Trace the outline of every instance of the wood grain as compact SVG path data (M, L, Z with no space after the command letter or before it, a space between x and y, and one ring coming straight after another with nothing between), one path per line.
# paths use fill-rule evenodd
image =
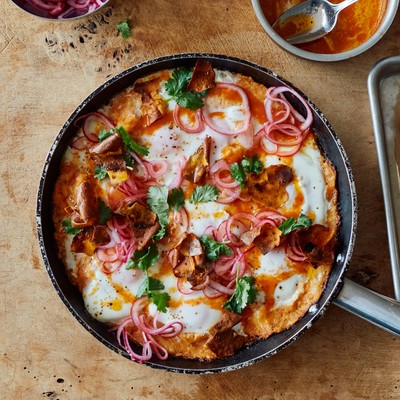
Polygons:
M57 132L73 110L87 95L108 78L139 62L167 54L189 52L210 52L240 57L255 62L275 71L307 94L327 116L347 150L356 180L359 203L359 220L357 244L348 276L390 296L392 289L382 195L369 107L367 76L374 63L383 57L400 53L400 14L396 17L390 30L378 44L361 56L342 62L330 64L306 61L289 54L276 46L263 31L254 14L250 1L161 0L111 1L110 5L91 17L64 23L36 19L20 11L10 2L2 2L0 21L0 71L1 85L0 108L0 160L0 215L3 227L0 239L0 310L2 322L0 332L1 360L0 397L6 399L197 399L229 398L238 399L316 399L320 400L373 399L400 399L400 343L398 339L333 306L307 333L292 345L272 358L243 370L211 376L184 376L151 369L131 362L112 352L96 340L75 321L57 296L45 271L38 248L35 224L36 193L45 157ZM115 28L117 23L127 18L131 20L132 36L125 41Z

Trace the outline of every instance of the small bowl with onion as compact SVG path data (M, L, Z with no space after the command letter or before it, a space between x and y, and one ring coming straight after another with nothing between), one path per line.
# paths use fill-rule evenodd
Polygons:
M312 42L293 45L286 41L283 34L279 35L272 26L279 16L292 7L302 2L304 0L252 0L252 4L257 17L267 34L283 49L293 54L306 59L325 62L345 60L358 55L373 47L384 35L392 24L398 8L400 0L364 0L356 2L340 12L335 28L325 36ZM332 3L339 3L343 0L328 0Z
M44 19L59 20L71 20L80 18L96 12L106 4L110 0L11 0L15 5L24 11L30 14Z

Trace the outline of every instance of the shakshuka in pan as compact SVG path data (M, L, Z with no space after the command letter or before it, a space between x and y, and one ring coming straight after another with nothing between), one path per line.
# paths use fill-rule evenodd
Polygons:
M53 197L53 219L59 256L65 265L69 279L79 288L88 313L114 330L119 344L135 361L144 362L153 357L164 359L170 356L207 360L233 355L244 346L289 328L319 299L333 263L339 219L335 169L318 147L318 132L314 132L312 111L306 101L294 90L285 86L266 87L241 74L215 68L207 61L199 60L194 67L160 71L141 78L112 98L104 100L103 107L76 120L76 133L63 157ZM295 109L290 102L294 98L301 106Z

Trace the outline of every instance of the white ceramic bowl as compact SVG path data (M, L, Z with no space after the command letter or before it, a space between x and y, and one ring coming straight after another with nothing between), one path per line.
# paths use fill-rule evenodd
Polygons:
M102 8L107 4L109 0L103 0L103 4L91 11L84 10L73 13L69 16L63 17L64 18L59 18L52 16L46 11L40 8L29 3L25 0L11 0L15 5L24 11L31 15L41 18L56 21L62 21L78 19L92 14L96 12Z
M358 55L369 49L381 39L389 28L392 23L398 8L400 0L388 0L387 8L381 24L375 33L366 41L354 49L340 53L330 54L323 54L315 53L303 50L295 46L290 44L279 36L274 30L267 20L263 12L260 4L260 0L252 0L252 4L257 17L264 29L275 42L284 49L291 53L303 58L311 60L327 62L344 60Z

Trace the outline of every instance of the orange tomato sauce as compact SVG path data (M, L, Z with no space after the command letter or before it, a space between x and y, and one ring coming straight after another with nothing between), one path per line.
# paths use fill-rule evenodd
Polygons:
M333 54L345 52L357 47L369 39L376 31L381 23L386 10L387 0L360 0L346 8L339 13L337 23L334 29L324 37L309 43L300 44L296 45L298 48L315 53L324 54ZM301 3L301 0L262 0L260 3L264 14L271 26L281 14L293 6ZM282 31L277 33L283 37L287 37L299 31L312 24L309 18L297 18L290 21ZM341 0L329 0L336 4L341 2Z

